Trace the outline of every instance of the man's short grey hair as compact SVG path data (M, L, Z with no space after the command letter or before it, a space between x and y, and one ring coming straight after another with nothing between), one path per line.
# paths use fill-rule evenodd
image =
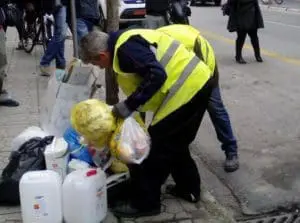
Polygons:
M91 62L91 59L96 57L99 53L99 52L103 52L108 50L108 38L109 38L108 34L100 31L92 31L81 39L80 46L80 55L83 62L87 63Z

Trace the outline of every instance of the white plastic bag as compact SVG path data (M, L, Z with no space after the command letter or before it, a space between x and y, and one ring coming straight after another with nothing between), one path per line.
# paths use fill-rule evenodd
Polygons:
M47 136L46 132L45 132L40 128L35 126L31 126L26 129L13 139L11 143L11 147L13 151L17 151L23 144L33 138L38 137L43 138Z
M148 155L150 151L150 138L148 134L133 117L129 117L123 122L121 129L120 137L117 137L117 145L115 154L117 154L117 158L126 163L130 163L139 164L143 162L143 161Z
M60 71L56 71L56 74L51 77L48 83L48 87L41 106L41 113L40 117L41 123L41 128L48 133L57 137L62 137L67 128L70 126L70 111L74 104L87 99L90 98L93 87L97 77L92 66L85 65L79 60L74 59L70 64L65 73L63 73Z

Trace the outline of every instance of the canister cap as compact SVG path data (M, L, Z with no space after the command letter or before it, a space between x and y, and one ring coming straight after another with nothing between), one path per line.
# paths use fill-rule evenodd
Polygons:
M97 174L97 170L95 169L93 170L91 170L86 173L86 176L89 177Z

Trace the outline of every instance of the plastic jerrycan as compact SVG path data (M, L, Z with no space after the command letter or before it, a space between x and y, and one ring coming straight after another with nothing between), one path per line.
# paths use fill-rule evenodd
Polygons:
M62 180L59 174L53 171L49 170L45 170L41 171L30 171L24 174L21 179L19 184L20 188L20 194L21 208L23 223L62 223L63 219L62 206Z
M63 184L63 204L64 218L66 223L99 223L106 217L107 211L107 201L106 178L105 174L100 168L96 169L90 169L77 170L69 174L66 178Z
M69 156L68 151L68 143L63 139L65 138L54 138L52 143L46 147L44 154L46 162L46 166L48 170L52 170L60 174L63 180L66 176Z

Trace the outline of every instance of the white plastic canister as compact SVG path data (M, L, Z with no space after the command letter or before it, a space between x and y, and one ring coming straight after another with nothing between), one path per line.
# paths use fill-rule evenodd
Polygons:
M68 151L68 145L66 141L62 138L54 138L53 142L49 145L46 148L44 153L46 162L46 166L48 170L52 170L60 174L63 180L66 176L67 172L68 158L69 160Z
M25 173L22 177L20 181L20 195L21 207L23 223L62 223L63 219L62 208L62 180L59 174L53 171L47 170L42 171L32 171Z
M63 206L64 218L67 223L98 223L104 219L107 213L107 201L106 180L105 173L100 169L89 169L83 170L77 170L69 174L66 178L63 184Z

